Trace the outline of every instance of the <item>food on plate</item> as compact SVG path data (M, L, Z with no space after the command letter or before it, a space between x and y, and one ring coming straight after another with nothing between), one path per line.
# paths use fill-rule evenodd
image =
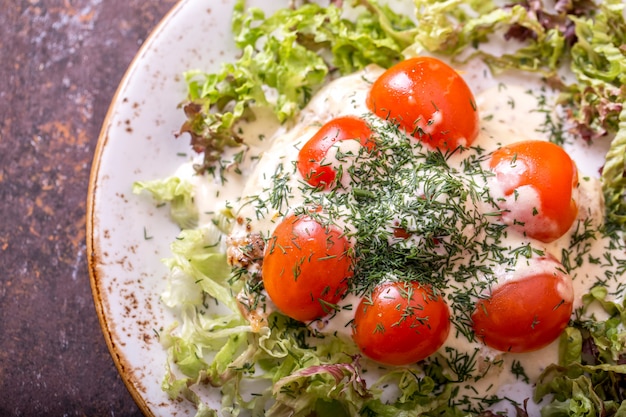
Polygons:
M297 162L298 169L300 173L309 184L313 186L331 187L336 179L337 172L332 166L327 156L329 150L335 142L348 139L358 139L361 145L370 150L374 147L375 143L371 139L372 132L365 121L356 117L348 117L350 116L332 119L319 129L314 136L305 143L300 150Z
M261 275L264 289L280 311L293 319L304 322L318 319L332 312L334 305L342 299L348 288L348 281L352 274L352 264L349 253L350 243L341 230L332 225L324 225L306 214L301 216L289 215L280 221L265 244Z
M575 195L579 185L577 167L565 151L554 143L538 141L523 141L500 148L492 154L489 164L495 176L491 184L491 189L495 194L496 203L503 213L502 218L508 225L521 231L527 236L545 242L551 242L559 238L572 226L578 211Z
M402 61L383 73L373 84L367 98L367 106L375 114L383 118L395 121L405 132L434 147L444 149L454 149L460 146L469 147L478 134L479 125L478 114L474 97L463 78L452 68L440 60L430 57L416 57Z
M160 336L170 355L164 388L172 398L185 398L197 404L199 415L376 415L490 415L500 412L524 416L623 412L624 298L625 246L622 225L624 189L615 174L625 130L619 129L609 147L603 180L593 177L560 146L586 131L577 112L585 106L575 87L558 96L540 77L513 77L523 88L490 73L504 67L527 70L530 55L554 72L559 67L538 48L567 35L548 18L540 21L521 4L502 9L466 2L477 14L471 18L451 9L442 11L427 1L415 9L422 27L387 8L366 1L360 25L341 16L338 6L304 5L266 17L256 9L247 14L242 2L236 2L235 37L244 51L237 67L225 64L226 77L189 77L189 102L184 106L188 120L180 131L190 133L193 147L202 153L169 179L135 184L135 191L148 190L161 201L172 201L178 221L187 225L172 246L170 285L162 301L179 313L182 322ZM441 53L455 48L447 26L451 17L490 29L509 24L507 35L531 42L528 48L498 56L477 52L464 63L414 53L429 44ZM581 39L590 25L625 25L617 3L609 2L592 21L567 16ZM453 57L460 57L465 46L485 40L465 32L457 41ZM263 107L273 107L279 124L264 124ZM606 113L592 120L607 128L613 119ZM331 45L332 66L317 51ZM289 45L288 66L275 65L287 52L278 45ZM380 53L376 58L367 53L373 42ZM575 38L569 51L580 54ZM434 40L435 21L442 31ZM565 131L564 123L572 123L572 134ZM345 73L332 75L331 66Z
M407 282L399 281L389 281L376 286L372 293L361 299L357 307L353 323L353 339L363 354L379 362L391 365L404 365L418 362L425 359L437 351L444 343L450 331L450 316L449 307L441 295L434 294L432 288L414 281Z
M488 297L478 300L471 317L473 325L474 334L488 346L503 352L531 352L544 347L555 341L567 326L573 310L574 292L571 277L563 271L563 265L550 255L537 258L535 268L519 267L512 272L515 278L498 284L491 292ZM538 264L542 267L537 270Z

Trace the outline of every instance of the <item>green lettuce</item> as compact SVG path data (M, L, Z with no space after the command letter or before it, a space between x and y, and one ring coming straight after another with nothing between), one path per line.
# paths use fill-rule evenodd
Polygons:
M213 415L191 386L212 380L219 381L225 378L222 374L228 371L218 364L234 363L250 329L249 323L240 313L229 282L230 270L223 247L220 243L222 232L215 226L211 224L206 227L189 230L183 230L171 246L172 257L163 261L170 271L167 288L162 295L162 301L175 312L180 322L176 322L161 335L161 341L168 351L168 371L163 381L163 389L173 398L185 398L195 403L198 408L198 415Z
M415 43L409 47L407 53L411 55L418 55L424 50L435 52L449 56L454 60L467 60L478 57L487 63L494 72L501 72L511 68L528 71L542 71L546 73L555 72L564 51L565 37L557 28L545 27L529 9L525 4L513 4L509 7L498 7L492 2L476 0L469 1L459 0L436 1L430 0L415 0L418 25L418 29L414 39ZM513 52L500 55L494 55L482 50L478 45L493 39L497 31L522 32L525 44Z
M609 0L601 3L597 15L593 18L573 18L576 28L577 42L571 47L572 63L571 67L577 78L577 83L570 86L567 95L574 121L579 132L589 139L608 134L615 134L610 146L602 174L602 183L607 210L607 224L609 231L622 230L626 222L626 109L624 105L626 101L626 24L624 17L625 2L618 0Z
M235 128L237 122L254 117L251 107L256 106L271 107L280 123L290 119L305 105L317 90L337 73L346 74L362 68L371 63L388 66L402 57L401 46L384 31L376 15L366 9L353 21L342 17L342 8L332 5L324 7L314 3L307 3L295 9L282 9L269 17L259 8L246 8L244 0L238 0L235 6L232 27L236 46L242 51L241 57L232 63L225 63L217 73L208 73L198 70L188 71L185 76L188 87L188 97L182 105L187 119L179 131L191 134L191 145L195 151L204 154L204 162L197 167L199 171L210 170L227 146L235 146L243 141ZM394 15L393 21L406 24L407 20Z
M550 394L553 398L542 410L542 417L570 416L575 417L598 416L626 416L626 349L626 300L620 304L607 300L607 290L603 287L594 287L591 292L583 297L584 306L583 315L591 305L599 305L609 316L608 320L598 321L587 319L580 319L562 334L560 344L560 363L549 366L539 378L535 392L535 401L539 401Z
M179 177L173 176L168 178L148 181L138 181L133 184L133 193L138 194L144 191L149 192L157 203L162 204L169 203L170 212L170 216L175 223L183 229L196 227L198 220L198 211L194 199L194 187L189 181L181 180Z
M623 231L626 224L626 107L623 107L619 114L619 129L615 137L612 141L606 156L606 160L602 172L603 187L607 212L608 220L607 224L609 233L616 231Z

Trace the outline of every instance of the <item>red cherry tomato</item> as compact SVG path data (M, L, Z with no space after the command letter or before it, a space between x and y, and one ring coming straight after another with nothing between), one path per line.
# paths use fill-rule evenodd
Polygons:
M270 298L282 313L296 320L309 321L322 317L332 311L333 305L340 301L347 290L348 280L353 275L351 258L348 254L350 245L346 237L335 226L323 226L317 221L306 215L297 216L289 215L277 226L266 246L262 268L263 283Z
M474 97L468 86L463 79L456 71L440 60L430 57L418 57L403 61L388 69L374 82L367 98L367 105L370 110L381 118L392 120L409 134L433 147L444 149L454 149L460 145L468 147L479 133L479 119Z
M417 283L386 282L375 288L371 296L362 299L356 311L353 324L353 339L364 355L381 363L392 365L405 365L417 362L426 358L432 354L446 341L450 328L450 313L446 302L438 295L434 295L431 288Z
M554 341L566 327L572 314L574 294L571 278L562 271L562 265L553 258L540 258L535 264L537 269L521 273L529 275L522 275L495 287L489 297L478 302L472 315L473 325L476 336L489 346L500 351L520 353L533 351L542 348Z
M298 170L305 180L312 186L326 188L333 184L336 178L336 172L330 161L326 160L327 152L336 142L349 139L356 139L370 151L374 146L374 142L370 138L372 133L369 127L365 121L359 118L346 116L333 119L322 126L312 138L307 141L300 151L297 163Z
M489 166L496 175L497 188L494 197L499 208L505 211L502 217L504 222L521 231L530 237L545 242L550 242L556 240L568 231L577 216L577 205L573 195L578 183L578 175L576 165L565 151L557 145L543 141L523 141L496 150L492 155ZM524 190L536 193L538 200L536 206ZM497 195L500 191L504 194L502 199Z

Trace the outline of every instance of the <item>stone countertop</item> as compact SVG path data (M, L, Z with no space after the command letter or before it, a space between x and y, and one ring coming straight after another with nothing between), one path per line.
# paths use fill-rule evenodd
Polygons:
M105 344L94 306L87 266L85 239L85 209L90 168L100 129L110 102L127 67L150 31L177 1L173 0L0 0L0 172L0 416L62 415L67 416L137 416L141 413L120 378Z

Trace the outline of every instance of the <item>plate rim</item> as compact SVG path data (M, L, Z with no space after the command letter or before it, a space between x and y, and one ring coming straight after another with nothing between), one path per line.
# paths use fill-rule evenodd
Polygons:
M154 44L156 39L175 14L184 7L188 0L178 0L165 14L152 29L128 65L111 99L100 129L93 155L88 183L86 203L86 238L87 266L89 275L91 292L99 324L109 352L119 375L134 401L142 413L148 417L154 417L155 415L142 395L138 386L130 372L130 365L122 351L118 349L113 333L110 320L106 313L102 295L104 291L98 269L99 260L103 257L94 232L98 222L95 216L95 197L100 176L103 152L109 139L109 130L111 129L113 116L120 101L121 96L133 74L140 65L141 59Z

